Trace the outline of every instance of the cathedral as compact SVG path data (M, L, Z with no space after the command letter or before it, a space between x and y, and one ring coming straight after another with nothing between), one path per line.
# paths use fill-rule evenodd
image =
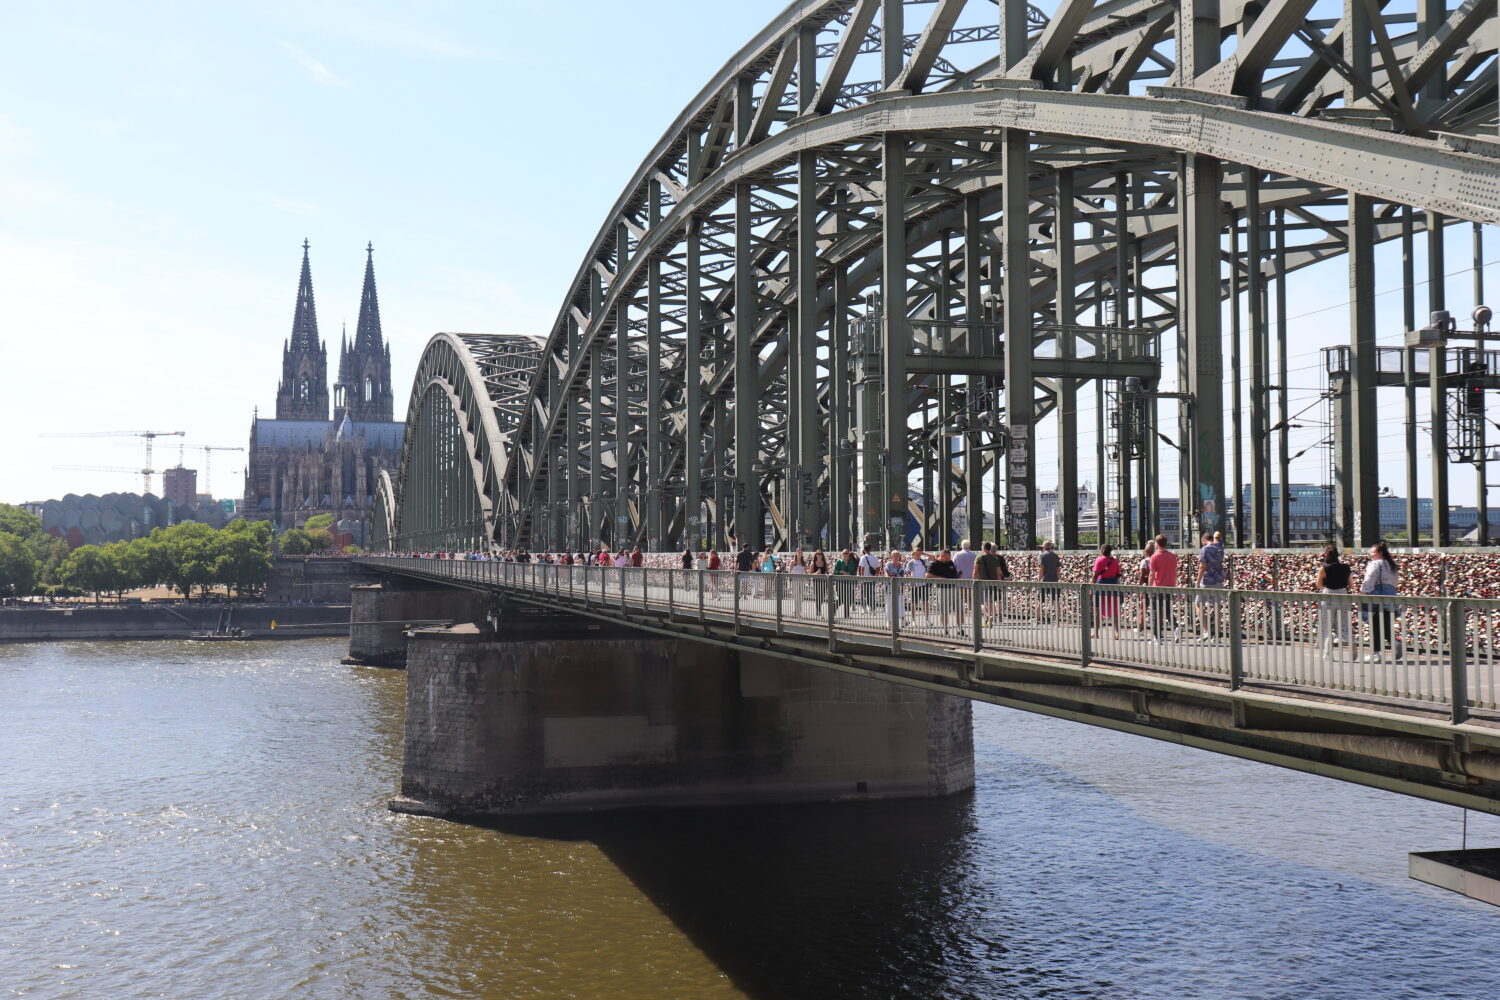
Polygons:
M381 470L395 471L399 464L404 424L394 421L389 349L382 335L373 265L373 246L368 246L363 288L354 342L342 337L337 378L330 397L325 343L319 337L307 241L305 241L291 337L284 343L281 380L277 389L275 419L260 418L257 411L251 427L242 517L270 521L280 529L300 526L315 514L333 514L336 534L341 542L365 545L376 479Z

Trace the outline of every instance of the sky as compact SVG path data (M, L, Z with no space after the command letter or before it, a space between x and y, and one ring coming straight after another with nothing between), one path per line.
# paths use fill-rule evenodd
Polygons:
M420 349L434 331L546 334L594 233L640 159L715 70L784 6L784 0L572 0L567 6L501 2L33 3L11 0L0 45L0 378L0 501L19 502L76 493L140 490L138 473L57 470L62 464L140 468L145 454L137 437L51 438L41 434L150 430L187 432L157 442L157 469L178 461L202 469L202 446L245 446L253 410L272 413L283 339L289 334L303 238L309 239L318 317L334 371L341 325L356 323L366 242L373 241L385 334L391 345L398 420ZM1340 258L1295 275L1289 283L1292 412L1311 406L1292 440L1294 482L1326 477L1325 435L1317 349L1348 340L1346 271ZM1467 226L1449 235L1450 307L1463 318L1472 302ZM215 452L210 486L220 496L240 493L244 453ZM1400 296L1380 297L1380 342L1401 342ZM1401 492L1399 421L1381 424L1382 452L1392 457L1389 485ZM1053 486L1058 441L1037 440L1038 486ZM1400 280L1392 248L1379 255L1377 289L1390 293ZM1454 471L1454 502L1470 502L1472 476ZM1080 424L1093 427L1092 391L1081 392ZM1176 482L1170 448L1163 448L1164 482ZM1500 291L1500 271L1487 267L1489 287ZM1176 431L1170 409L1163 407L1163 430Z
M679 110L740 45L784 7L783 0L739 0L706 6L699 0L573 0L560 20L557 5L511 2L28 3L11 0L0 41L0 362L0 501L21 502L77 493L140 490L139 474L55 470L54 465L142 466L140 438L41 438L42 433L185 430L187 437L157 440L156 467L177 463L177 446L245 446L254 408L273 413L283 340L290 332L303 238L308 238L320 329L335 373L341 324L356 325L367 241L373 241L384 331L391 345L398 420L421 348L434 331L545 333L594 234L629 176ZM211 486L218 495L239 495L244 453L215 452ZM183 460L201 469L202 451Z

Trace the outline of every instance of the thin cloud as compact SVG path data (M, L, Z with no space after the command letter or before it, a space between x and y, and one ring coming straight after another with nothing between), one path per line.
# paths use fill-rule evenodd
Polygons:
M319 207L315 204L269 195L263 195L258 200L270 207L289 213L304 215L314 214L319 211Z
M308 74L313 81L322 85L341 87L353 86L350 82L339 76L305 50L290 42L284 40L279 43Z

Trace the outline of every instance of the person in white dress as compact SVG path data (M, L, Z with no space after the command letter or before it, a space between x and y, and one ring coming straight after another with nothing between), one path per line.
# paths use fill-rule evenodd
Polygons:
M801 613L804 587L808 570L806 557L803 549L798 547L793 556L787 572L794 578L788 581L793 597L793 617L800 617Z

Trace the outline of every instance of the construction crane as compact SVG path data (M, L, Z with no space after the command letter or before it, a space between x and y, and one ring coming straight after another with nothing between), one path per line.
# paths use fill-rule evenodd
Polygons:
M153 453L154 439L158 437L185 436L184 431L162 432L146 431L71 432L47 433L38 436L46 438L120 437L139 437L145 440L145 461L141 472L144 478L143 494L149 493L150 475L158 473L154 470ZM91 471L123 471L117 468L94 467ZM75 467L81 470L85 467Z
M212 496L210 484L211 456L212 451L245 451L243 446L195 446L196 449L201 449L204 454L204 473L203 492Z
M57 470L109 472L118 473L136 473L143 476L143 496L150 492L150 476L158 474L158 470L147 467L143 468L73 465L60 465L52 467Z

